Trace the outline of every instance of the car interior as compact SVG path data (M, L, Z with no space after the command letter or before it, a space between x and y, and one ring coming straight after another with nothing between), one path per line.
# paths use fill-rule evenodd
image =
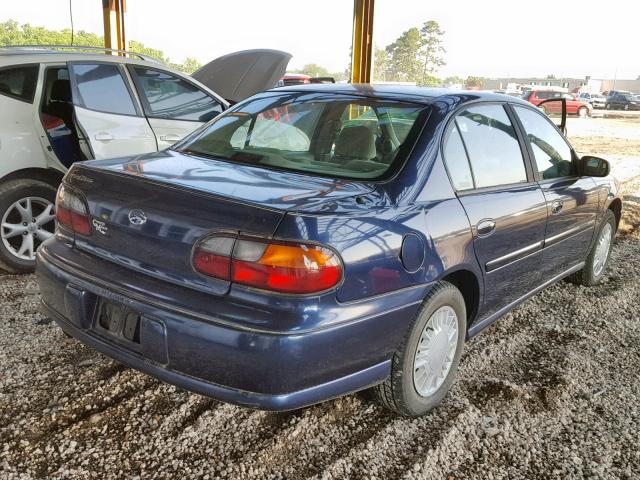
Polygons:
M222 158L238 162L335 176L359 178L375 178L385 173L400 153L405 142L410 136L424 107L411 105L367 105L345 102L336 102L330 106L320 103L307 102L265 109L254 114L238 112L226 116L224 121L214 123L208 132L185 147L185 151L200 155Z
M82 141L83 137L75 119L68 69L64 67L51 67L46 70L43 88L43 95L40 110L40 117L54 152L61 162L68 167L74 162L92 158L90 149L86 146L86 142Z

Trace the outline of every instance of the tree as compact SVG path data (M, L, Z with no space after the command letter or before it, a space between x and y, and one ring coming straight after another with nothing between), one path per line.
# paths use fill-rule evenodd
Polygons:
M442 37L445 33L436 21L431 20L424 23L420 31L422 42L421 55L424 64L421 84L427 85L427 77L435 75L440 67L446 64L442 55L446 52L442 44Z
M172 64L173 67L187 74L191 74L197 70L202 66L199 61L191 57L187 57L183 64L174 65Z
M387 52L384 48L380 48L376 46L374 49L373 72L373 79L376 80L383 81L387 80L388 56Z
M452 76L448 77L443 80L443 84L448 85L461 84L465 84L465 80L461 77L457 76Z
M58 31L49 30L43 27L35 27L28 24L19 25L14 19L0 23L0 45L71 45L71 29L65 29ZM192 58L187 58L183 64L174 64L164 55L163 51L147 47L141 42L131 39L128 43L129 51L150 56L162 62L187 73L191 73L200 67L200 63ZM97 47L104 47L104 38L96 34L80 30L74 33L73 38L74 45Z
M311 76L312 77L326 77L330 76L329 71L324 67L313 63L303 65L302 69L296 71L293 73L299 73Z
M388 66L386 80L418 83L422 77L423 71L423 65L421 61L422 38L419 29L414 27L402 33L392 44L386 47L386 52L388 56Z
M484 79L481 77L473 76L469 76L466 81L466 87L469 88L480 88L482 87L484 83Z

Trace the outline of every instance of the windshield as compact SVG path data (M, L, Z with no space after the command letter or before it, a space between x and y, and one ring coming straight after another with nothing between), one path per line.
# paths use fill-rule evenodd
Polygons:
M279 94L265 94L238 105L215 120L198 135L189 139L178 147L182 152L244 164L351 179L378 179L390 172L406 158L418 135L428 108L424 105L388 100L296 92Z

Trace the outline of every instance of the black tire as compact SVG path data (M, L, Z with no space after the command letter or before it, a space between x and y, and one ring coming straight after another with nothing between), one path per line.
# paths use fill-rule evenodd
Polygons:
M624 105L624 110L627 111L629 110L629 105L627 104Z
M405 337L393 356L391 374L388 379L373 388L374 397L385 407L401 415L413 417L423 415L438 405L445 396L455 379L456 373L464 345L466 333L466 310L464 298L458 289L452 284L443 281L437 283L426 297L422 306L413 321ZM427 397L420 395L416 389L413 378L414 358L423 330L433 313L444 305L452 308L457 316L458 328L457 346L452 363L443 383L434 393Z
M586 118L588 115L588 108L586 107L580 107L577 112L578 116L581 118Z
M596 239L587 257L584 267L568 279L573 283L585 286L593 286L598 284L604 276L608 265L613 244L613 240L616 230L616 219L614 214L611 210L607 210L602 221L597 233ZM610 225L612 234L611 240L604 265L601 271L597 275L594 271L595 260L598 241L603 231L607 225Z
M611 105L610 103L606 103L605 105L605 109L607 110L611 110Z
M6 212L13 204L21 199L29 197L36 197L44 199L55 204L56 187L43 181L30 179L17 179L8 181L0 185L0 220L4 218ZM4 240L0 238L0 268L13 273L32 273L35 268L35 260L27 260L18 257L9 250L5 244Z

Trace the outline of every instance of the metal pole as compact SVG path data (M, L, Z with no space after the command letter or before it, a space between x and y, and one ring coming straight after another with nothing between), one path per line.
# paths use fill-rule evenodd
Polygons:
M127 45L125 31L125 22L126 0L102 0L103 10L104 32L104 38L105 48L111 48L121 50L127 50Z
M351 83L370 83L371 81L373 34L374 0L354 0L354 12L353 33L352 48Z

